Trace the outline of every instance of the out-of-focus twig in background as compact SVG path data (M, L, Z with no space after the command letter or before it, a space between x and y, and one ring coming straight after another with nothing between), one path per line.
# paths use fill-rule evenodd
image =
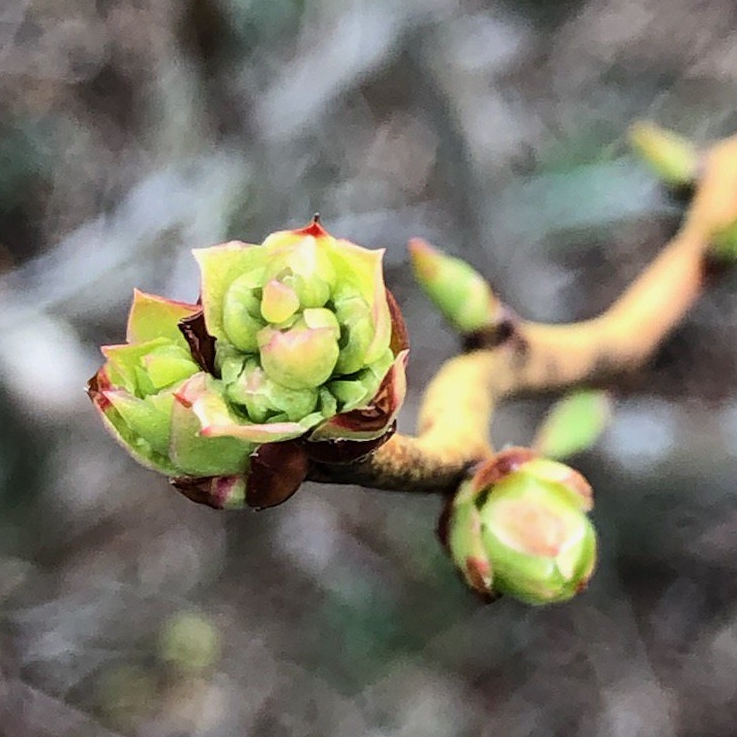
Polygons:
M388 283L402 304L412 339L408 405L400 422L411 429L420 388L455 347L454 338L408 278L406 240L422 236L482 268L504 300L527 318L549 321L583 319L604 310L675 231L682 208L627 151L623 137L632 119L648 117L699 142L737 131L737 11L728 0L603 0L475 2L362 0L18 0L0 5L0 613L0 733L11 735L190 735L547 736L731 735L737 707L737 451L737 278L728 276L704 298L642 376L621 390L612 426L597 447L574 460L597 490L596 523L602 533L602 563L588 593L563 607L529 610L510 600L482 607L456 578L432 534L440 500L310 485L283 507L266 514L223 514L192 504L128 459L100 429L82 388L99 363L96 345L120 341L133 286L189 301L197 294L197 274L188 250L234 237L256 242L275 229L301 226L318 210L330 232L369 247L387 247ZM503 407L495 419L496 442L528 443L548 403L538 399Z

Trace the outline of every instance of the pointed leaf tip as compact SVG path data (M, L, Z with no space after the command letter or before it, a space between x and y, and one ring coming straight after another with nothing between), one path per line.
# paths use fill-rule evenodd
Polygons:
M127 324L126 339L128 343L141 343L160 338L167 338L176 344L185 346L177 325L179 321L195 313L200 309L197 305L168 299L135 289Z
M323 227L320 222L320 217L319 213L316 213L309 224L303 228L294 230L293 233L297 235L306 236L311 236L315 238L330 237L330 235Z

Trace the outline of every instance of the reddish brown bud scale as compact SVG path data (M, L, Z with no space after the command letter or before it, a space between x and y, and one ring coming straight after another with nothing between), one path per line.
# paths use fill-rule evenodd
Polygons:
M92 377L88 381L86 390L89 397L98 409L103 413L107 411L112 407L112 403L105 397L104 392L112 388L106 371L103 367Z
M188 344L193 358L203 370L213 375L217 375L215 364L215 339L207 331L205 323L203 309L199 310L190 316L179 320L178 327Z
M316 441L304 440L304 446L310 459L318 463L335 464L345 464L354 462L364 458L388 441L395 431L396 427L395 422L389 428L385 434L372 440L358 441L340 439L332 440Z
M494 485L532 459L538 457L534 450L524 447L511 447L500 452L477 468L472 481L474 492L478 493L483 489Z
M469 556L465 562L467 582L479 593L485 595L489 594L489 583L491 579L492 573L491 567L488 561L481 558Z
M219 510L238 505L233 505L233 488L242 485L242 478L237 476L222 476L199 478L184 477L170 478L170 484L190 500Z
M402 351L410 349L409 337L405 322L399 306L390 290L386 289L386 296L392 323L392 330L390 342L390 347L395 356Z
M300 441L287 441L263 444L251 455L250 468L247 477L247 501L249 506L259 509L276 506L284 502L296 492L307 476L309 469L309 456Z

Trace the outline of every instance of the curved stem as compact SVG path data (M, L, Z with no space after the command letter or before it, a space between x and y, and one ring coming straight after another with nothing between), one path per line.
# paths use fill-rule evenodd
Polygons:
M703 289L711 255L710 246L713 237L737 222L737 137L714 145L704 158L702 175L681 229L649 267L605 313L593 319L566 325L549 325L513 319L505 321L503 340L492 334L488 345L449 360L442 366L426 390L420 412L416 438L397 434L373 454L357 464L317 468L312 477L325 482L350 483L390 490L437 492L452 492L469 467L493 453L489 432L494 405L502 398L521 391L547 390L595 380L640 367L699 297Z

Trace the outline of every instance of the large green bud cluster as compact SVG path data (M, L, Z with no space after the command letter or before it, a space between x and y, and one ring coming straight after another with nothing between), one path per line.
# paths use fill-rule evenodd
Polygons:
M565 601L584 589L593 572L596 560L596 533L586 513L593 505L591 487L580 474L564 464L543 458L526 448L509 448L479 467L473 477L464 482L450 504L442 533L453 560L470 586L488 598L505 593L529 604L543 604Z
M164 473L188 496L213 506L269 506L288 498L308 474L311 459L343 461L368 454L389 436L405 392L406 339L400 315L382 280L382 251L373 251L330 237L316 221L303 230L275 232L259 246L233 242L194 252L202 273L199 304L179 303L136 291L128 323L127 344L102 348L107 362L90 382L89 393L111 431L138 461Z

